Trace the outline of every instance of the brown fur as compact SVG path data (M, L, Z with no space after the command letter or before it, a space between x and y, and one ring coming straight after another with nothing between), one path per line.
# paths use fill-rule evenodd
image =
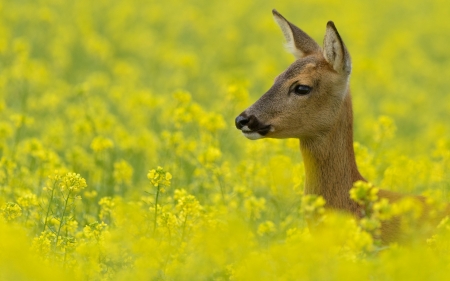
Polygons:
M274 17L282 29L287 41L288 49L297 57L296 61L277 77L273 86L256 102L242 113L236 120L236 126L252 139L263 137L278 138L299 138L305 167L305 194L315 194L323 196L327 203L328 208L347 211L357 217L362 216L358 204L350 199L349 192L355 182L364 179L359 172L356 164L353 146L353 121L352 104L349 86L349 78L351 71L351 59L348 51L333 23L328 21L323 51L313 39L274 10ZM400 227L400 218L395 218L383 223L381 230L381 240L386 243L401 240ZM391 202L399 201L404 195L380 189L378 197L387 199ZM307 85L313 90L307 95L296 95L293 91L294 85ZM426 212L427 208L422 197L416 197L422 204Z

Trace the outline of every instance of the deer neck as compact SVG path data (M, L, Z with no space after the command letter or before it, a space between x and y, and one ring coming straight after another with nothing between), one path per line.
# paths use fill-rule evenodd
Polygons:
M305 169L305 194L315 194L320 195L327 201L327 206L336 209L343 209L355 213L357 209L357 204L349 198L349 191L356 180L365 180L358 171L355 159L353 145L353 122L352 105L350 93L348 91L341 110L339 118L336 123L329 132L319 137L311 138L300 138L300 147L303 157Z

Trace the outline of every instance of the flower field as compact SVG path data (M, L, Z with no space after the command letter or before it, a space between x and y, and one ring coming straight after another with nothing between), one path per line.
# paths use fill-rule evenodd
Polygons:
M407 194L423 194L432 210L437 212L450 202L450 30L450 5L444 0L381 1L331 0L277 1L231 1L47 0L0 0L0 280L396 280L446 280L450 278L450 220L444 219L436 226L429 226L425 236L416 226L421 209L409 200L390 205L377 200L377 187ZM234 118L250 105L272 85L273 79L295 60L283 47L284 37L270 14L273 7L321 43L328 19L334 21L352 57L353 71L351 81L355 123L355 153L360 171L372 184L356 182L351 197L366 208L366 216L359 222L347 215L325 210L322 197L303 195L304 169L297 139L248 141L234 126ZM406 217L401 227L412 237L407 243L382 245L377 238L381 222L395 215Z

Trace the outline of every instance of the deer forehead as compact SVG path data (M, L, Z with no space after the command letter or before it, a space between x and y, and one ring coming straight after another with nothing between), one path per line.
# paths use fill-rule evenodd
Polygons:
M287 80L296 78L300 75L310 75L314 74L315 71L317 67L318 66L314 63L311 62L309 63L298 65L294 65L286 70L284 77Z
M314 71L317 67L318 63L314 60L309 58L304 58L306 59L301 59L297 60L288 67L284 73L283 78L286 79L290 79L294 78L300 74Z
M322 73L328 72L328 64L322 59L315 56L311 56L296 60L276 79L280 81L278 82L288 81L301 78L307 79L309 77L314 80L318 78L321 72Z
M341 85L345 85L348 79L342 79L343 77L336 72L325 60L321 60L313 57L314 58L306 58L297 60L275 79L275 84L281 87L288 87L295 83L316 87L320 85L333 89L340 88Z
M285 71L278 76L276 78L274 82L274 86L283 88L290 87L292 83L305 84L313 84L317 79L317 64L309 62L302 64L293 64Z

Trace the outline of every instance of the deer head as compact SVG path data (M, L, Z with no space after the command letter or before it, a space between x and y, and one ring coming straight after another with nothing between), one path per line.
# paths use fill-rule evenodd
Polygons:
M341 109L349 88L349 78L351 71L351 58L333 22L328 21L322 49L313 39L300 29L288 21L274 9L273 11L274 19L280 27L285 37L287 49L296 57L296 61L277 77L272 87L257 101L236 118L235 125L247 138L255 140L265 137L272 138L311 138L326 133L336 122L340 115Z

